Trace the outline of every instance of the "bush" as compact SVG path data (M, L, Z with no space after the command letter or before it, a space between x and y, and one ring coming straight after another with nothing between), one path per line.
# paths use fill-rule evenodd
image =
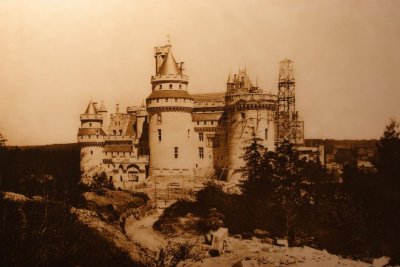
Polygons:
M98 194L102 194L104 193L103 191L104 189L115 190L115 188L112 182L112 181L109 180L105 172L102 172L95 175L94 175L92 183L90 185L90 189L98 193Z
M81 224L69 211L70 207L62 203L52 201L19 203L7 201L1 198L0 203L0 214L2 223L0 225L0 266L7 266L124 266L138 266L126 253L122 252L118 249L109 241L105 239L85 225Z

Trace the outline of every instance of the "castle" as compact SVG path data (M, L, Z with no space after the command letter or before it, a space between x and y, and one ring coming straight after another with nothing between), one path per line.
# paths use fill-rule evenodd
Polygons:
M244 149L253 137L259 138L261 144L270 150L274 150L276 142L288 135L289 131L284 129L284 119L294 118L294 133L291 137L306 157L321 157L321 151L316 148L304 148L303 123L297 120L297 113L294 109L294 101L284 93L276 95L264 92L258 86L253 84L244 69L235 74L229 74L225 93L190 94L188 84L188 76L184 74L183 63L177 63L169 45L155 48L155 73L151 78L152 91L146 100L146 106L128 107L124 113L120 111L118 105L114 114L109 115L103 103L99 106L94 102L90 102L84 114L80 115L81 125L78 134L78 141L81 146L81 168L83 172L83 181L88 183L96 173L105 172L116 188L131 189L136 185L152 177L164 177L203 178L215 176L226 181L237 181L240 177L239 169L244 165L243 155ZM281 92L290 92L292 83L281 83L290 86Z

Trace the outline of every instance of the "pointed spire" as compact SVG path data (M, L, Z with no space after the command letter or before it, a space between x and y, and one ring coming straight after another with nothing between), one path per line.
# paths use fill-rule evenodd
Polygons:
M102 100L100 108L96 111L100 112L107 112L107 110L105 106L103 101Z
M88 106L84 114L87 115L96 115L97 113L95 106L95 104L91 101L90 101Z
M167 46L171 47L170 36L171 35L167 34Z
M168 75L169 74L176 75L181 74L181 72L172 54L171 50L170 48L160 68L159 73L160 74Z
M234 81L232 77L232 76L230 71L227 82L229 85L230 83L234 83Z

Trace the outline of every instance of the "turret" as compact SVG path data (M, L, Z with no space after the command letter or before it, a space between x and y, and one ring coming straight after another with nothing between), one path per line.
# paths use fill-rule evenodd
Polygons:
M234 90L235 84L232 76L230 72L228 77L227 84L227 92L230 93L235 93L233 92Z
M107 132L106 130L108 126L109 121L108 118L108 113L103 101L102 101L100 106L101 107L97 109L97 112L102 116L103 120L102 125L102 129L106 132Z
M274 150L274 133L275 129L274 122L274 114L276 97L270 94L265 94L257 86L253 86L251 81L247 74L246 69L239 70L238 74L234 74L233 79L229 75L227 85L227 93L225 99L226 106L229 124L227 128L228 134L228 138L227 142L228 148L228 181L237 182L241 177L239 169L244 166L243 154L246 146L248 146L250 140L254 137L258 138L261 144L270 150Z
M164 175L175 175L180 174L192 176L193 175L195 164L193 155L194 147L194 130L192 122L192 114L194 103L192 96L187 92L188 77L183 74L183 63L177 64L171 50L171 46L167 45L159 48L155 48L156 68L156 74L151 78L152 92L146 100L146 105L149 116L149 137L150 159L150 174L162 173Z
M103 116L98 111L94 102L90 101L85 113L80 115L81 125L79 129L78 136L78 142L81 148L81 167L83 174L82 179L84 183L89 184L94 174L101 172L102 168L102 157L104 142L105 133L102 128L103 124Z
M148 115L148 113L145 107L143 106L142 106L138 108L136 114L136 128L137 138L141 138L141 134L142 136L144 122L145 122Z

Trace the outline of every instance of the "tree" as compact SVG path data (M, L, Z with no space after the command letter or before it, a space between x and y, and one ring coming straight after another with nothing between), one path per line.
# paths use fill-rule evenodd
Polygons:
M400 188L400 176L399 178L400 170L400 123L392 119L386 127L383 135L378 142L377 147L377 156L375 164L380 181L386 183L390 187L394 186L396 189Z
M260 186L263 179L263 157L262 155L265 149L260 143L259 145L259 140L254 136L251 140L251 142L249 146L245 148L245 152L243 158L245 162L245 166L240 170L242 174L242 179L240 185L242 190L242 194L247 197L251 197L260 196L258 195L264 191Z
M0 134L0 147L6 146L6 143L7 141L1 133Z
M276 147L276 173L274 181L275 186L276 202L282 209L285 222L284 228L288 238L293 235L294 228L300 208L304 200L304 194L302 189L305 176L302 175L302 168L305 161L299 159L298 152L294 149L294 145L286 140Z

